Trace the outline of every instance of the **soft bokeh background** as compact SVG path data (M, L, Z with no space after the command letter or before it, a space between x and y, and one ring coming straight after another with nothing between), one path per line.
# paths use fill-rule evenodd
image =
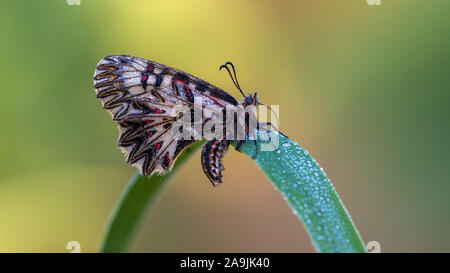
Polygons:
M0 141L0 252L66 252L66 242L78 240L84 253L98 250L109 213L135 169L127 165L120 151L116 148L117 128L93 94L92 75L98 60L110 54L130 54L150 59L185 70L227 90L234 96L239 97L226 73L218 71L218 66L229 59L237 65L241 84L248 92L257 90L263 103L280 105L280 129L311 152L326 171L351 214L365 241L379 240L383 252L450 252L449 184L450 140L450 75L450 0L382 0L382 6L369 6L365 0L328 1L322 0L294 1L104 1L81 0L81 6L70 6L64 1L4 1L0 3L1 56ZM224 185L214 189L202 172L198 154L176 175L154 209L147 214L131 250L137 252L309 252L313 249L303 227L277 191L248 157L231 149L225 159Z

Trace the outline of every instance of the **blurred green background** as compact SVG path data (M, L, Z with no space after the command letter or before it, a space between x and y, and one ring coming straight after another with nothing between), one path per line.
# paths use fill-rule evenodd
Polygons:
M186 71L223 88L236 97L240 97L225 72L218 72L218 66L229 60L237 66L241 86L248 92L258 91L263 103L280 105L280 129L312 153L330 177L365 241L380 241L382 252L450 252L449 186L448 169L450 162L450 129L448 123L450 112L450 21L448 0L382 0L382 6L369 6L365 0L327 1L323 0L293 1L104 1L81 0L81 6L70 6L64 1L0 1L1 56L0 143L0 252L66 252L66 242L80 241L82 253L98 251L109 214L129 178L135 173L135 169L127 165L116 144L118 133L115 125L96 99L92 85L92 76L98 60L110 54L129 54L160 62ZM306 233L283 199L250 158L231 149L225 158L224 184L214 189L203 174L198 154L176 175L154 209L147 214L131 250L137 252L308 252L314 250Z

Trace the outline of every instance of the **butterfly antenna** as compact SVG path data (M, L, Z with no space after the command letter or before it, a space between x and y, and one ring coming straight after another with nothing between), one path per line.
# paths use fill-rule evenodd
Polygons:
M230 62L226 62L225 64L220 66L219 69L220 70L223 68L225 68L228 72L230 76L231 80L232 78L233 83L243 96L245 97L245 95L241 89L241 88L239 84L237 79L236 72L234 65ZM233 74L232 75L230 68L227 66L231 66L232 70L233 70Z

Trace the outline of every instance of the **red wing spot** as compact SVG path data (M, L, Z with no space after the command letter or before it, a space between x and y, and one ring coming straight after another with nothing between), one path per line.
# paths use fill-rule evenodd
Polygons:
M153 68L152 65L149 64L147 70L148 72L152 72Z
M169 154L167 152L164 157L163 164L165 167L166 169L170 164Z
M151 120L145 120L145 122L147 125L151 123L153 121Z
M148 133L148 137L151 138L153 135L153 131L151 131Z
M219 102L215 100L217 98L214 94L210 94L211 97L214 98L213 101L217 106L222 107L223 107Z
M192 92L189 88L188 85L184 85L187 99L192 103L194 102L194 97Z
M150 110L151 113L161 114L166 112L165 111L158 108L153 108L153 106Z
M161 146L160 142L159 144L158 142L156 145L156 151L158 152Z
M186 85L187 83L187 82L178 78L175 78L174 81L175 83L178 82L182 83Z
M217 100L213 99L213 102L218 106L223 107ZM218 98L213 94L211 94L212 99L213 98Z
M142 76L141 81L142 86L145 90L147 87L147 85L148 73L146 73Z

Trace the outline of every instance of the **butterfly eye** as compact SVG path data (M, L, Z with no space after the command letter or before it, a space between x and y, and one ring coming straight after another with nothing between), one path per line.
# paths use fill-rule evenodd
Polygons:
M250 95L246 97L246 104L249 105L253 104L253 97Z

